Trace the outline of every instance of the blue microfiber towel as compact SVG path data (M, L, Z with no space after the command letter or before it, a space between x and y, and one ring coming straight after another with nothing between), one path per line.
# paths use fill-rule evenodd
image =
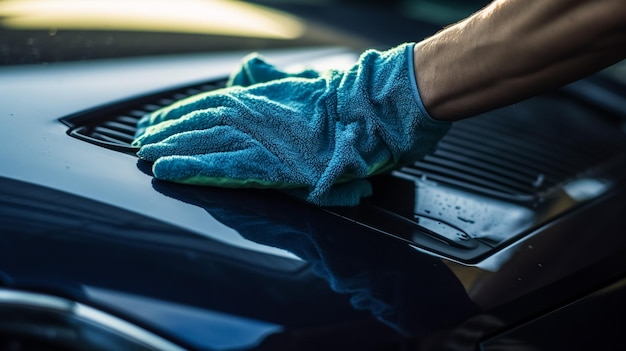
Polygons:
M312 78L317 78L321 75L320 72L310 69L306 69L296 72L286 72L269 63L261 56L257 53L251 53L245 57L235 71L230 76L226 84L227 87L234 86L249 86L255 84L268 82L289 77ZM333 184L328 192L318 199L317 204L324 206L353 206L359 203L361 198L370 196L372 193L372 187L370 182L364 179L357 179L345 182ZM304 188L288 189L282 191L305 200L308 196L308 191Z
M257 53L251 53L245 57L237 68L230 76L226 85L229 86L241 86L245 87L256 84L268 82L290 77L311 78L317 78L321 75L319 72L311 69L307 69L297 72L287 72L280 70L273 65L269 63L261 56Z
M153 171L156 178L184 183L228 187L243 187L297 189L306 192L306 201L322 205L334 185L368 177L415 161L430 152L450 127L450 123L433 120L425 110L418 93L413 71L413 43L406 43L387 51L369 50L362 54L353 67L345 71L331 70L314 77L290 76L244 87L234 86L188 98L153 113L142 121L134 145L141 146L137 156L153 163ZM352 199L345 199L345 204L352 205Z

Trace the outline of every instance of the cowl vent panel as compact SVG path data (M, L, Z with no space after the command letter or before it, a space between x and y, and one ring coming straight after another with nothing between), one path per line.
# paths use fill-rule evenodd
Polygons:
M199 84L139 98L91 110L63 118L59 120L70 127L68 134L73 137L110 149L135 155L139 148L131 146L139 119L147 114L169 105L176 101L190 96L224 87L226 83L226 78L216 81Z
M590 169L607 162L616 157L624 147L624 136L616 126L593 110L580 105L565 95L554 94L536 98L473 118L456 122L448 134L441 141L436 151L415 164L401 169L402 173L481 192L490 195L518 201L532 201L554 188Z
M472 118L456 122L434 151L416 163L371 179L374 195L353 208L326 208L328 212L351 220L437 254L462 262L476 262L542 225L579 205L566 191L578 180L588 180L608 191L617 178L622 179L626 140L620 126L621 118L600 104L592 104L567 90L560 90ZM139 119L149 113L192 95L224 87L227 79L223 79L120 102L60 119L69 127L69 135L99 146L134 155L138 150L131 145Z
M594 167L604 163L613 158L624 148L624 136L610 121L600 118L598 112L584 105L576 103L567 93L559 92L538 97L476 117L456 122L434 152L415 164L402 168L399 172L409 177L423 178L491 196L518 201L532 201L559 185ZM173 90L103 107L61 119L62 122L70 126L69 135L94 144L118 151L135 154L138 149L131 146L138 120L146 114L192 95L224 87L227 79L219 80Z

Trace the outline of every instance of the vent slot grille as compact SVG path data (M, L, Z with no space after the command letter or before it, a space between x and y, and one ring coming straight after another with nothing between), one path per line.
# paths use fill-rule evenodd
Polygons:
M224 87L226 83L226 78L217 81L195 85L148 96L108 106L61 119L62 122L70 127L68 134L72 136L91 143L114 150L134 154L139 150L131 146L139 119L147 114L169 105L176 101L190 96Z
M456 122L448 134L441 141L437 150L412 166L404 167L400 172L486 193L498 197L522 201L530 201L579 174L616 156L624 146L624 138L617 128L597 116L597 113L583 107L562 96L556 94L551 96L541 96L517 105L511 106L474 118Z
M405 176L424 178L497 197L520 201L533 201L539 196L586 170L605 162L617 155L624 147L624 135L613 125L599 117L598 111L574 102L571 97L560 93L554 93L455 123L450 131L441 141L437 150L413 165L404 167L398 171ZM85 141L118 151L135 154L138 149L131 146L138 120L146 114L186 97L226 86L226 78L218 81L188 87L140 98L94 110L62 119L70 128L69 134Z

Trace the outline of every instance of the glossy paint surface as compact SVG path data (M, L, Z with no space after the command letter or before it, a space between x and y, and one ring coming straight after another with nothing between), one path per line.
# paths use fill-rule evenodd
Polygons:
M399 232L378 230L336 210L313 207L278 192L200 188L152 180L148 166L133 156L101 148L70 137L58 118L119 100L201 80L224 77L243 53L225 55L189 56L50 65L46 67L2 68L0 91L0 144L0 284L11 289L44 292L91 305L150 330L184 347L201 350L258 349L262 350L376 348L402 344L437 350L460 345L470 350L487 334L505 330L543 312L550 311L617 279L626 270L623 209L624 199L624 173L616 173L610 190L575 203L524 235L476 262L464 263L447 259L412 242ZM532 214L519 205L500 206L477 197L462 206L487 207L491 215L500 210L504 221L483 235L504 235ZM268 53L286 65L313 62L344 62L353 55L340 49ZM423 213L429 209L436 195L454 197L458 189L426 187L416 207L414 193L388 193L392 200L409 203ZM464 340L461 336L477 324L481 327L472 339ZM570 199L598 188L591 185L584 189L574 188Z

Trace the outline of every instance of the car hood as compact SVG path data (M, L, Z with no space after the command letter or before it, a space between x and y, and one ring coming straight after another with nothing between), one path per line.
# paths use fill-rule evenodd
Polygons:
M249 349L267 345L319 344L320 348L343 344L341 339L352 338L355 332L371 332L358 341L364 345L395 342L400 338L467 315L475 308L459 281L439 259L419 252L402 242L277 192L192 187L153 180L148 165L130 155L101 148L67 136L67 128L59 119L77 112L182 85L226 77L245 53L237 52L228 54L126 59L3 68L1 85L3 127L0 132L5 151L0 154L2 194L2 240L0 260L2 282L10 288L49 293L103 309L193 349ZM296 66L305 60L320 68L353 62L355 55L339 47L263 53L279 65ZM430 288L419 288L426 281Z
M189 55L185 57L168 57L69 63L4 68L0 70L4 83L1 87L4 125L0 136L7 148L15 151L2 153L0 161L7 166L2 168L0 175L78 195L176 224L192 231L235 245L250 247L250 243L217 222L209 223L205 212L199 208L166 198L154 191L147 175L137 171L137 157L110 152L67 137L66 126L59 122L59 118L131 97L150 93L175 86L227 76L245 53L235 52L222 55ZM296 64L305 58L328 58L331 53L337 61L347 61L354 56L343 49L299 50L269 54L277 63ZM274 253L292 255L269 248L252 245L257 250L268 250Z
M402 186L386 191L381 203L413 197L414 185L420 187L422 201L444 195L451 199L463 199L466 206L487 209L503 208L503 212L491 211L491 223L502 213L500 232L510 231L516 234L476 257L454 259L444 253L476 249L464 241L424 238L402 218L385 223L386 217L371 216L368 208L334 209L316 207L275 191L203 188L153 180L148 165L131 154L117 152L70 137L62 118L137 97L207 81L224 79L246 53L236 52L221 54L203 54L79 62L2 68L0 141L4 150L0 155L0 231L0 283L12 289L45 293L98 308L191 349L304 349L379 348L421 336L465 320L471 330L472 317L488 312L497 315L484 330L522 321L538 311L556 307L574 291L581 291L614 278L624 268L624 261L614 261L624 249L617 220L624 191L618 177L590 176L592 194L577 198L558 189L555 194L520 206L521 199L487 202L485 195L471 197L462 191L433 183L430 179L411 180L409 193ZM354 54L339 47L264 52L275 63L289 67L310 64L317 68L353 63ZM447 229L472 222L455 214ZM429 221L419 206L408 206L421 214L422 231ZM426 249L431 243L436 248L448 245L450 251ZM456 213L449 200L443 212ZM571 241L570 232L577 232L578 241ZM569 250L556 254L566 242ZM487 249L491 243L479 241Z

